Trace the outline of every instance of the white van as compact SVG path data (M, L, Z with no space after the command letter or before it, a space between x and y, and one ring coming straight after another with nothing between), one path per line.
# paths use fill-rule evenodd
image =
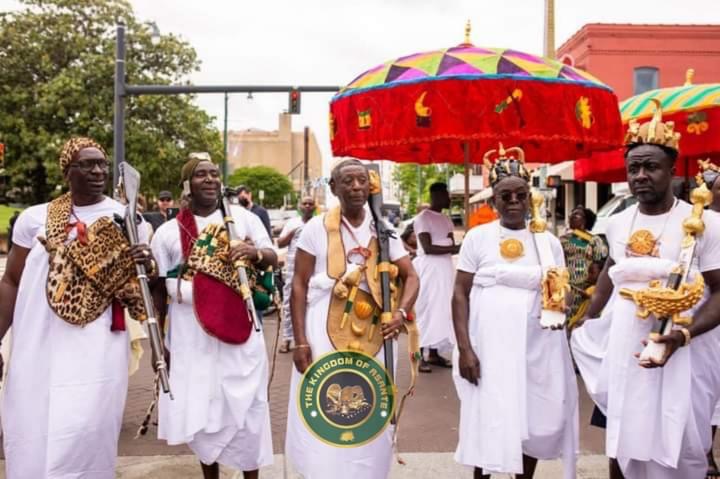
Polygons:
M613 197L598 210L596 222L592 230L593 234L602 236L604 239L609 219L612 215L620 212L636 203L637 199L631 194L627 183L616 183L612 185Z

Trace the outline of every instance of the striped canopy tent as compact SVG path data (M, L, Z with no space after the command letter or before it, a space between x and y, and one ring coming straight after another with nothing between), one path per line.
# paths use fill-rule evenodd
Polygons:
M662 109L664 121L675 121L675 131L681 132L680 147L680 160L677 164L677 175L687 177L697 173L697 159L720 159L720 83L692 85L693 71L689 69L685 86L652 90L625 100L620 105L623 124L626 128L630 120L649 121L656 109L652 100L659 100ZM625 181L626 177L623 150L619 149L611 152L595 153L590 157L577 160L574 165L574 176L576 181L594 181L607 183Z

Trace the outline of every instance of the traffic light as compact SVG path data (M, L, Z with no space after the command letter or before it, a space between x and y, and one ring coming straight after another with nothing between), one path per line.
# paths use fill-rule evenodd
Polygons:
M292 89L289 93L289 103L288 112L291 114L300 114L300 103L301 97L299 89Z
M2 143L0 143L0 167L1 169L4 165L4 161L5 145Z

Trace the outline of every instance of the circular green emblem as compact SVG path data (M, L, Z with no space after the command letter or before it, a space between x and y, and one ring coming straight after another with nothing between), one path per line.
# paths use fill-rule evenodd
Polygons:
M311 432L322 441L338 447L353 447L362 445L372 440L385 429L393 415L395 406L394 384L383 366L374 358L359 352L349 351L336 351L318 358L306 371L298 387L299 410L306 425Z

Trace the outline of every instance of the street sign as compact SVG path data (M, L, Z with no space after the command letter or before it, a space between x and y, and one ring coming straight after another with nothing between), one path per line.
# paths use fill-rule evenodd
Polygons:
M260 189L258 193L258 198L259 196L260 201L263 201L265 196L264 190Z

